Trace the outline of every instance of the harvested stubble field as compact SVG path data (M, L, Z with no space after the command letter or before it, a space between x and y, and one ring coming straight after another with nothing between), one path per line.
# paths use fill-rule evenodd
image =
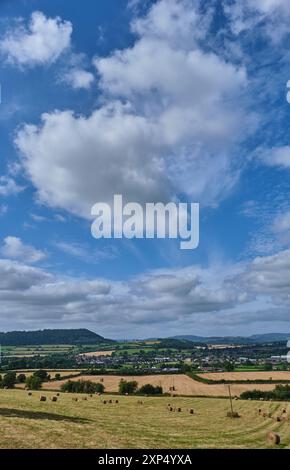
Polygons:
M82 370L73 369L71 370L55 370L43 369L46 370L49 375L50 373L51 378L54 379L56 374L58 374L58 373L63 377L74 375L78 375ZM19 374L25 374L26 377L30 377L37 369L33 370L28 370L16 371L17 376L19 376ZM25 383L18 383L14 386L21 389L25 388Z
M229 380L233 381L238 380L238 381L257 380L266 380L271 381L271 379L276 381L279 380L283 381L288 380L290 381L290 371L266 371L268 372L260 371L253 372L220 372L197 374L203 378L204 378L216 381L223 380Z
M138 404L140 397L111 396L113 400L118 399L119 403L103 404L102 398L96 395L87 397L86 401L82 400L83 395L69 394L61 394L56 403L50 400L53 394L49 392L41 393L46 395L48 400L40 403L40 392L33 392L32 397L22 390L0 390L0 408L1 448L158 448L172 449L183 448L266 448L271 446L266 439L267 432L272 431L278 432L281 437L281 443L278 447L290 447L290 416L290 405L279 403L263 403L251 401L238 401L234 403L235 409L241 416L237 419L226 418L226 414L229 409L228 400L211 398L186 398L146 397L142 399L143 404ZM282 415L282 408L286 408L285 419L279 423L275 418ZM168 403L175 408L181 407L181 412L169 412ZM264 418L258 411L260 407L268 414ZM190 408L194 408L194 414L189 413ZM267 417L271 411L273 418ZM78 396L78 402L73 400ZM106 401L110 398L106 394Z
M139 387L145 384L160 385L165 393L169 393L171 387L174 387L173 394L193 396L228 396L228 391L223 384L211 385L199 382L183 374L173 375L166 375L130 376L121 376L107 375L93 376L85 375L70 379L73 380L89 380L95 382L100 382L102 379L106 392L118 392L118 388L121 378L129 381L136 380ZM274 385L270 384L254 385L256 384L237 384L232 387L232 393L239 396L243 392L249 390L253 390L257 388L261 390L268 391L274 389ZM49 382L45 382L43 385L43 389L52 390L59 390L62 384L66 382L65 378L64 380Z

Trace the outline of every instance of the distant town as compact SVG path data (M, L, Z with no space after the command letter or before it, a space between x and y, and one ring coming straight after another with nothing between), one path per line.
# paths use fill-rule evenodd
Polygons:
M2 340L1 359L1 370L47 368L74 368L93 369L102 373L121 373L130 375L139 374L203 372L216 372L242 370L289 370L290 366L287 361L287 342L278 335L262 337L244 338L199 338L189 339L176 337L171 338L125 341L116 341L107 339L88 330L43 330L39 332L25 332L1 333Z

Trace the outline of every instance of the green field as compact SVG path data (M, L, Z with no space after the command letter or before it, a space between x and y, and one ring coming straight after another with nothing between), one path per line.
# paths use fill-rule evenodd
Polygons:
M77 347L70 345L46 345L36 346L33 345L29 346L2 346L1 355L7 357L20 357L35 356L39 355L41 356L53 354L58 354L63 353L61 354L72 353L77 352Z
M107 343L100 343L96 345L72 345L68 344L50 345L40 345L18 346L2 346L1 351L1 355L4 357L15 357L17 358L35 356L46 356L54 354L77 354L81 352L94 351L110 349Z
M243 401L234 402L235 409L242 416L236 420L226 417L229 405L227 400L211 398L183 398L179 397L141 398L144 404L138 404L139 397L112 396L111 398L119 400L119 404L103 404L101 398L95 395L91 398L87 396L87 401L83 400L84 395L61 394L56 403L51 401L39 402L40 393L50 398L53 394L48 392L34 392L30 397L26 392L18 390L0 390L0 410L1 448L209 448L263 448L270 447L266 440L266 433L272 429L281 435L280 448L290 447L290 425L286 418L290 416L290 404ZM259 416L258 407L272 414L272 418ZM181 407L182 412L170 412L167 406L169 402L175 407ZM281 415L284 407L288 410L281 422L276 422L276 417ZM189 413L188 408L194 408L194 416ZM78 402L73 401L73 397L80 397ZM111 399L108 394L105 399Z

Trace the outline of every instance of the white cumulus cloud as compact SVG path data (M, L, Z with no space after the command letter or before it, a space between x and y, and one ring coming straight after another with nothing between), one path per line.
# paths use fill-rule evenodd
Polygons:
M65 73L62 81L66 82L68 84L74 89L89 89L94 81L94 76L92 73L82 69L72 69Z
M2 245L1 250L2 255L8 258L20 260L27 263L34 263L39 261L45 258L46 254L42 251L36 249L30 245L24 244L20 238L12 236L9 236L4 239L3 247Z
M96 109L87 117L75 115L73 111L59 111L43 114L40 125L25 125L19 132L15 141L22 156L22 161L27 174L37 189L39 198L44 203L88 218L93 203L101 201L111 201L114 193L121 193L126 200L145 202L174 198L180 191L205 204L216 204L235 184L238 174L234 157L236 147L244 138L252 124L251 116L240 104L239 109L233 104L239 97L247 83L246 71L242 68L225 61L215 53L203 51L198 45L198 39L204 34L209 18L204 19L192 3L186 0L161 0L153 5L146 16L134 20L131 27L137 36L133 46L113 53L108 57L95 57L94 62L99 78L99 84L105 104Z
M7 58L9 62L22 66L32 66L48 64L55 62L59 57L70 45L72 30L72 24L68 21L63 21L60 17L52 18L48 18L41 11L36 11L32 13L29 23L27 26L22 22L13 29L7 32L3 39L0 42L0 50Z

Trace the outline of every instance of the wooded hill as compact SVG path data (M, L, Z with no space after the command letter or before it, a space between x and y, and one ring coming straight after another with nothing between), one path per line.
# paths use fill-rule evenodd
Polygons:
M84 345L94 344L106 342L113 342L87 329L43 329L45 330L31 331L22 331L0 332L0 346L17 346L40 345L55 345L60 344L79 345L83 344Z

